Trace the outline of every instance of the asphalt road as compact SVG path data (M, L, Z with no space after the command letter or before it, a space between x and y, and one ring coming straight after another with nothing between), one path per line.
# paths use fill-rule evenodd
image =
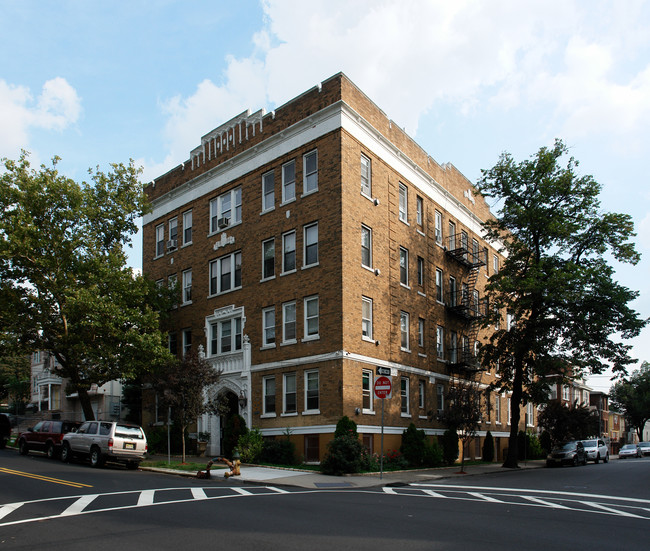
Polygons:
M638 549L648 549L650 522L650 458L626 460L574 468L526 470L507 474L424 481L417 484L366 489L314 490L256 485L221 479L207 481L129 470L116 466L95 470L84 464L65 464L37 456L20 457L13 449L0 451L0 547L10 549L189 549L288 550L299 549L429 549L541 549L613 549L628 546Z

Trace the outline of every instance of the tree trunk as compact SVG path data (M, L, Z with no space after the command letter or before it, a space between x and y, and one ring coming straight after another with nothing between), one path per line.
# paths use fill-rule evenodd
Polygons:
M509 438L508 453L505 461L503 465L504 468L518 468L518 430L520 418L520 408L522 396L523 366L523 362L517 359L515 365L515 374L513 382L513 391L511 397L511 426Z
M80 402L84 416L85 420L95 420L95 416L92 408L91 401L86 388L78 388L77 390Z
M186 426L188 425L183 425L182 428L182 463L186 463L186 438L185 440Z

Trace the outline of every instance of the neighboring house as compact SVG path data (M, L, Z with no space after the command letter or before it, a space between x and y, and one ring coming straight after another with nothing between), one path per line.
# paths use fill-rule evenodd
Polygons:
M56 418L80 421L85 420L83 412L76 392L67 393L67 380L58 375L59 365L55 357L46 352L37 351L31 355L31 400L30 404L32 411L44 418ZM101 386L92 385L89 394L93 411L96 419L106 420L119 419L121 415L122 384L118 381L112 381Z
M592 390L589 386L587 386L581 378L575 379L568 382L563 382L560 377L556 377L552 376L550 386L549 400L556 401L560 401L564 406L579 405L590 406L590 394Z
M463 376L477 369L478 321L485 312L484 287L488 277L503 264L499 251L483 239L482 222L492 216L484 199L474 195L474 186L452 164L438 164L343 74L337 74L270 113L247 111L202 136L188 160L145 186L153 209L143 220L143 271L161 285L177 285L180 299L172 314L169 347L177 355L201 347L212 364L223 373L219 383L208 391L268 438L289 434L304 459L317 462L324 455L338 420L345 414L354 420L368 449L379 452L381 426L380 403L373 395L373 381L378 367L391 370L393 391L385 406L385 450L399 448L402 431L412 422L431 436L445 432L436 415L444 409L450 376ZM497 458L502 458L510 427L510 397L493 393L487 397L481 430L471 453L478 458L487 429L496 437ZM209 453L220 454L224 417L204 415L197 430L211 434ZM144 398L143 424L163 423L167 412L158 410L153 392ZM536 426L536 411L531 404L521 409L521 428ZM482 384L492 381L495 373L482 372Z
M597 411L599 420L599 436L608 438L610 435L610 420L608 398L608 394L601 391L592 391L590 394L590 406Z

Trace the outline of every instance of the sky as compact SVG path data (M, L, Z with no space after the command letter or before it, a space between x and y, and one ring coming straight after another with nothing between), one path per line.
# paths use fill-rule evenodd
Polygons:
M618 282L641 293L633 305L643 318L650 318L650 189L647 166L650 145L650 0L490 0L398 0L388 1L356 0L113 0L0 0L0 157L16 159L22 149L29 151L32 165L48 164L55 155L62 158L57 168L71 178L85 180L90 166L110 170L110 163L136 161L146 183L189 158L190 150L199 145L201 136L248 108L272 110L341 70L440 164L450 162L474 183L506 150L519 162L560 137L578 161L581 174L591 174L602 186L601 209L633 216L637 250L644 256L637 266L614 264ZM632 343L634 357L650 361L650 331L649 327ZM129 264L142 267L140 236L135 236ZM591 387L606 391L611 384L607 375L588 378Z

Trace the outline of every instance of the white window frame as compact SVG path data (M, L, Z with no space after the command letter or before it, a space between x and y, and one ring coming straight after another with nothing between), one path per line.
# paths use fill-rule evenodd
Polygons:
M399 253L400 285L409 288L409 253L408 249L400 246Z
M319 339L319 299L318 295L308 297L304 298L303 310L304 326L304 336L303 341L306 341ZM312 310L314 303L316 309L315 314Z
M295 159L282 165L282 205L296 200L296 181L295 174L296 176ZM293 177L287 174L290 166L293 168Z
M170 250L178 248L178 218L173 216L168 222L168 235L169 237L168 250ZM171 242L175 241L175 245Z
M404 311L400 311L400 349L406 352L410 352L410 314Z
M444 327L439 325L436 328L436 350L437 358L444 359Z
M372 167L370 158L365 155L361 152L360 159L361 187L361 194L369 198L372 198Z
M507 425L511 425L512 421L512 411L511 406L512 406L510 397L507 397Z
M262 347L265 348L275 348L276 344L276 329L275 310L275 306L262 309L262 340L263 338Z
M410 417L410 382L409 377L403 376L400 379L400 412L402 417Z
M283 394L282 415L285 416L297 415L298 408L297 399L297 376L295 372L291 373L287 373L283 374ZM295 405L294 409L288 410L287 407L287 397L291 394L295 395L294 396ZM293 381L293 390L291 391L288 390L288 383L289 379Z
M263 399L262 404L263 410L262 417L276 417L276 392L275 375L263 377ZM269 406L267 398L272 396L273 397L272 406L272 410ZM272 392L270 392L269 385L270 387L272 382Z
M274 210L275 206L275 188L274 171L272 170L262 174L262 213L268 212Z
M227 318L214 320L209 323L209 357L215 357L238 353L243 349L243 321L241 316L233 316ZM223 346L227 338L229 341L229 350L224 350ZM224 330L228 326L230 335L224 338Z
M372 228L362 224L361 229L361 260L362 266L367 268L372 269L373 264L372 243L373 238L372 233ZM364 263L364 250L367 250L368 264ZM367 235L368 244L364 246L364 239Z
M426 382L422 379L418 379L418 403L419 409L424 410L426 406L425 391L426 393Z
M501 398L499 394L495 394L494 405L494 409L495 423L500 425L501 423L501 405L500 398Z
M362 295L362 339L369 341L374 342L373 331L373 299Z
M534 410L533 403L529 401L526 405L527 421L525 426L530 427L534 426L533 420Z
M282 304L282 345L297 343L297 338L296 301L291 301ZM293 338L287 338L287 329L293 325L293 331L294 335Z
M303 155L303 196L305 196L318 191L318 153L316 149ZM315 170L308 172L307 165L311 157L314 157L316 166Z
M435 210L435 242L441 246L443 242L442 223L442 214L439 210Z
M158 258L164 256L165 250L165 224L160 224L156 226L155 231L156 244L155 251L155 257L153 258Z
M297 268L296 239L296 232L297 231L293 230L282 234L282 275L295 272ZM287 269L286 260L287 254L293 252L293 266L294 267ZM289 238L293 238L293 250L287 249L287 241Z
M399 220L403 222L408 224L408 189L404 184L400 182L399 185Z
M193 213L191 209L183 213L183 246L191 244L193 239Z
M442 270L436 267L436 301L440 303L444 303L444 283L443 279L444 275Z
M497 274L499 271L499 260L497 255L493 255L493 274Z
M241 251L236 251L210 262L209 266L210 288L210 296L221 294L242 288L241 278L241 260L242 256ZM229 286L225 290L222 285L222 279L226 274L222 272L224 265L227 260L230 264L229 281ZM216 293L213 287L213 282L216 278ZM239 273L239 283L237 286L237 273ZM237 263L239 260L239 270L237 270Z
M304 371L304 409L303 414L320 414L320 388L319 369L314 369ZM309 400L310 398L309 393L314 391L313 386L314 377L315 375L316 387L316 399L318 403L316 408L312 407L309 407ZM313 388L309 388L311 384Z
M190 269L182 272L182 305L192 304L192 270Z
M418 226L422 227L424 218L424 202L422 197L416 195L416 222Z
M422 318L418 318L418 345L421 349L425 347L425 320Z
M209 235L224 231L228 227L241 223L242 219L242 188L239 186L216 197L210 201L210 217ZM218 227L218 220L222 218L228 218L229 222L227 227L221 228ZM224 210L224 203L227 197L231 208ZM225 216L228 212L231 216Z
M318 221L304 226L303 229L303 268L313 267L319 265L319 240ZM308 247L314 248L315 246L316 256L314 261L308 263ZM314 235L315 237L315 243L314 240Z
M262 244L262 281L264 281L275 278L275 238L271 238L263 241ZM272 272L270 275L266 273L266 260L267 248L270 243L272 250L272 260L273 258Z
M362 370L362 409L363 413L374 413L374 388L374 374L372 370ZM366 398L368 402L369 408L363 407ZM368 384L366 389L365 384L366 380Z

